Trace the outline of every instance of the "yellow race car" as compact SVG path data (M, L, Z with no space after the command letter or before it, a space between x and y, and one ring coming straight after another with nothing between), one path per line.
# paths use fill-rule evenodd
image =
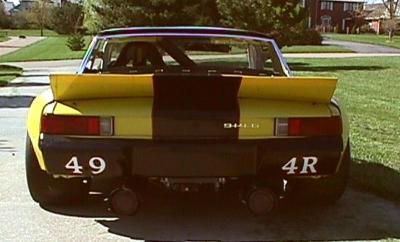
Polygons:
M39 203L47 204L79 202L87 196L94 181L101 181L109 185L101 186L103 194L109 194L111 209L120 214L133 214L139 209L139 194L151 184L156 184L169 190L181 192L194 192L207 188L220 192L228 188L244 192L242 197L252 212L262 214L269 212L281 198L314 202L333 202L340 198L345 189L350 163L348 124L345 114L333 96L337 82L336 78L316 77L294 77L274 40L263 34L235 29L200 27L144 27L106 30L98 34L93 40L76 74L56 74L50 76L50 88L34 100L29 110L26 156L26 170L28 185L32 198Z

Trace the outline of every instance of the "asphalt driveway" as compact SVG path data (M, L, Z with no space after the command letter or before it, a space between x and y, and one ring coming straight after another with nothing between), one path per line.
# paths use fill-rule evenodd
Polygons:
M324 39L322 44L341 46L352 51L356 53L362 53L369 54L367 53L384 54L400 54L400 49L370 44L352 42L335 40L328 39Z

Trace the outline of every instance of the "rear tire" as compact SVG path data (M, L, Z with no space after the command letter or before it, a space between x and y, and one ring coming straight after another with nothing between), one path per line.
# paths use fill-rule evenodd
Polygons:
M88 196L90 184L88 180L87 183L83 183L84 178L73 178L69 179L61 178L55 178L44 171L40 168L36 155L34 151L29 137L27 135L26 142L26 159L25 163L26 167L26 175L29 191L34 201L45 205L74 204L83 202Z
M315 179L294 179L289 181L289 192L288 196L290 200L293 200L310 204L332 204L339 200L343 194L346 188L349 176L349 171L351 160L350 150L350 146L349 141L344 152L339 170L336 174L332 176L327 178Z

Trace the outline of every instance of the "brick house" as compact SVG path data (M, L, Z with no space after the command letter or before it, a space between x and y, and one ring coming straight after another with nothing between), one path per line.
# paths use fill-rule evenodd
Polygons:
M20 5L19 3L18 10L21 11L33 9L31 8L36 4L38 0L20 0ZM50 0L50 3L57 7L60 7L67 2L80 2L77 0Z
M309 11L309 15L310 13L308 24L310 28L316 28L321 30L330 31L346 32L352 29L354 22L353 18L352 18L354 11L364 8L365 0L303 0L302 2Z

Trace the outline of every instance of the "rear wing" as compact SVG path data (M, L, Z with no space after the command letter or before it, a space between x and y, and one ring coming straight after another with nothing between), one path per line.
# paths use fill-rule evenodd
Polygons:
M154 97L153 84L153 74L139 75L125 75L103 74L84 74L80 75L74 74L56 74L50 76L50 84L55 100L62 101L81 99L116 98L141 97ZM299 101L321 103L329 103L335 91L338 80L336 78L320 77L270 77L248 76L242 76L240 86L238 93L238 98L246 98L265 99L289 101ZM233 77L230 75L223 75L226 77ZM186 78L190 78L189 74Z

